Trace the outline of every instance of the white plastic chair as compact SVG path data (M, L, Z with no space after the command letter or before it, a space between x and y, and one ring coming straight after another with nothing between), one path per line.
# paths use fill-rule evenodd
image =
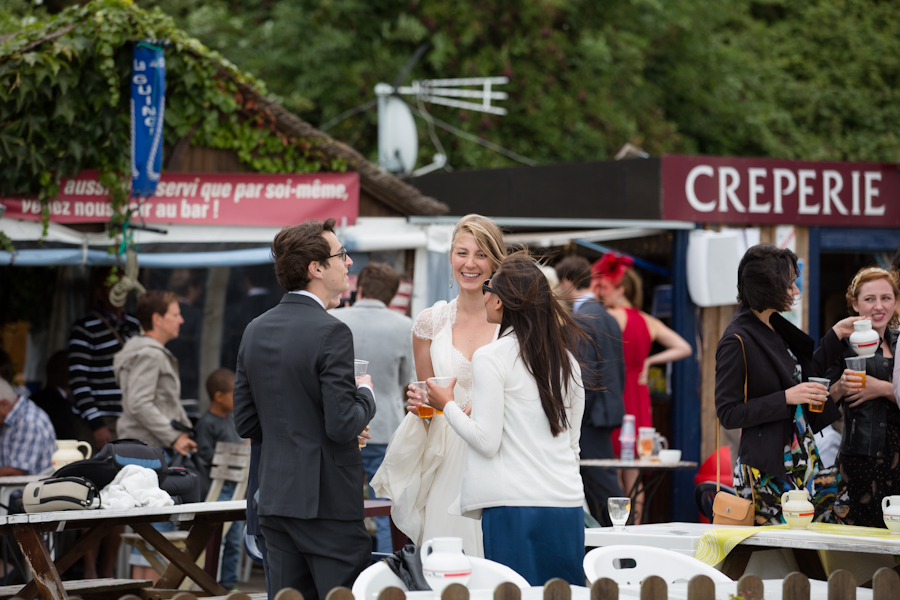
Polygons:
M351 590L355 600L376 600L379 593L384 589L388 587L396 587L407 593L408 589L400 578L383 562L379 561L363 570L354 582Z
M472 565L472 574L466 586L470 590L482 589L493 590L502 583L510 582L524 590L530 587L528 581L522 576L507 566L483 558L469 557ZM387 587L396 587L406 592L408 590L400 578L396 576L384 562L378 562L366 568L357 578L353 585L351 590L355 600L376 600L379 593Z
M693 576L701 574L707 576L715 583L728 583L733 581L727 576L711 566L691 557L669 550L646 546L624 545L615 545L592 549L583 560L584 571L589 584L602 577L606 577L615 581L620 585L638 585L647 577L653 575L661 577L669 584L679 582L688 582Z
M529 582L521 575L508 566L484 558L468 557L472 565L472 574L466 586L469 590L484 589L493 590L502 583L509 582L513 583L523 590L531 588Z

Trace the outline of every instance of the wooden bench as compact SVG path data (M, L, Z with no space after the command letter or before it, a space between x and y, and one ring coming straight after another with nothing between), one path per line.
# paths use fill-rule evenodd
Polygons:
M152 585L151 580L115 579L96 579L92 580L76 580L64 581L63 584L67 594L80 597L86 600L116 600L123 595L137 592L141 589ZM15 597L24 589L25 585L0 586L0 598L10 598Z

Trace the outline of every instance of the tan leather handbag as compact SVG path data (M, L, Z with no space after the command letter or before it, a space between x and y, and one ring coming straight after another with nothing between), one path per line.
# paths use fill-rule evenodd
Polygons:
M712 508L714 524L719 524L739 526L754 526L755 508L755 502L753 498L753 490L751 482L751 500L746 499L720 490L720 423L717 418L716 440L717 486L717 493L714 499ZM745 369L744 394L744 402L747 403L747 364L743 341L739 335L733 334L740 340L744 357Z

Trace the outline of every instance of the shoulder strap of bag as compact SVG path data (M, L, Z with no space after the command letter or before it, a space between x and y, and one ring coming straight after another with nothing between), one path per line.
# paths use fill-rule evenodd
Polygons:
M717 477L716 481L717 487L717 494L720 490L720 433L721 425L717 416L716 441L716 453ZM743 389L744 393L744 403L747 403L747 379L748 375L747 368L746 354L743 341L739 335L735 333L734 335L738 338L741 344L745 368L745 376Z
M121 346L124 346L125 341L116 328L114 328L110 322L98 311L92 311L91 313L102 321L105 326L112 332L119 342Z

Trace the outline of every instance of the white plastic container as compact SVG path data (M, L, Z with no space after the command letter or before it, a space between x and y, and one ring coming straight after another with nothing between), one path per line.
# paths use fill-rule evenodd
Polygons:
M872 329L872 325L870 320L861 320L854 322L854 333L850 336L849 341L851 346L858 356L863 357L869 357L874 356L879 344L880 337L876 331Z

